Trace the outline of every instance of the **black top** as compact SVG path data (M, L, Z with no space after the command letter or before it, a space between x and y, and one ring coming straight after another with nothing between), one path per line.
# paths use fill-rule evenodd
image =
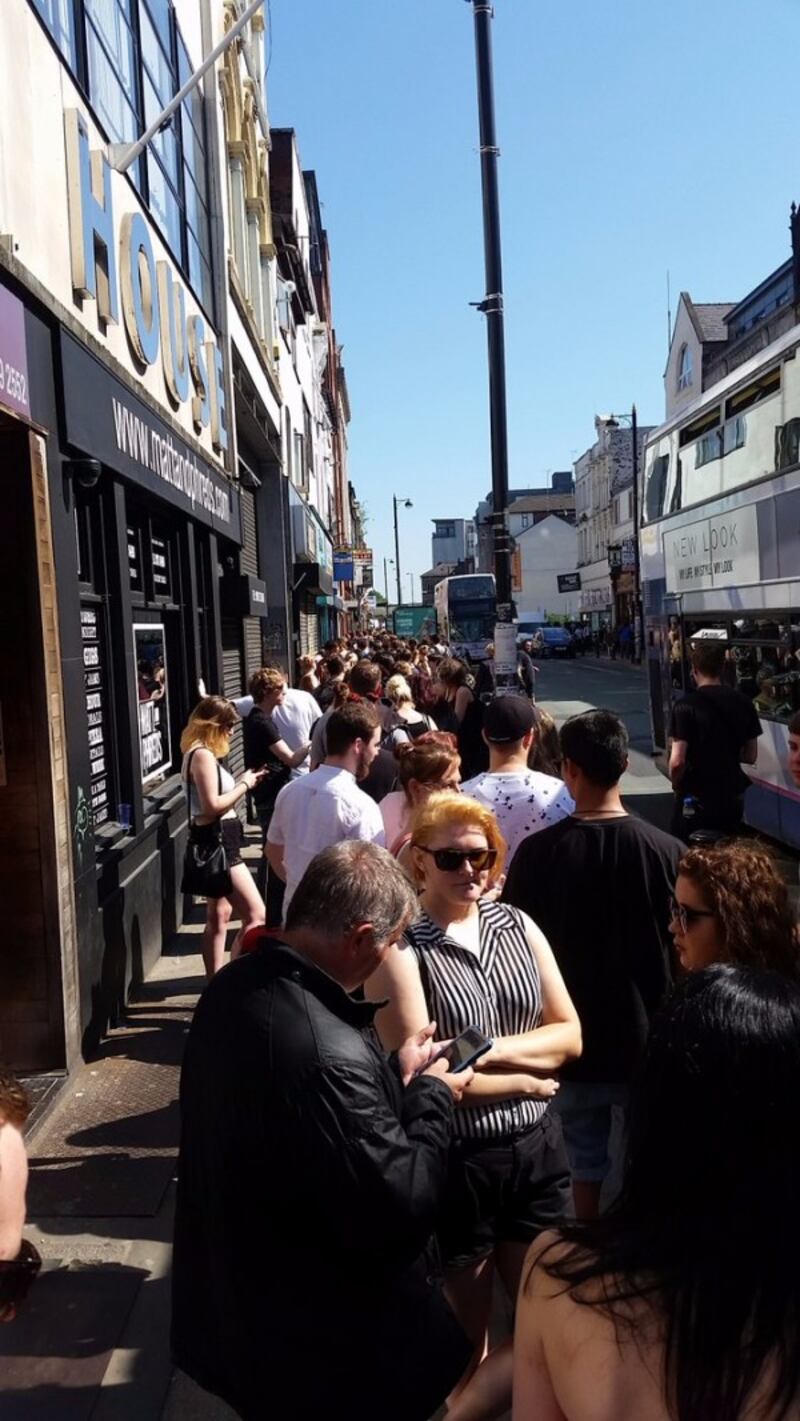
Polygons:
M619 1083L629 1080L646 1040L650 1019L671 984L670 901L683 845L671 836L633 816L587 822L571 816L523 840L512 860L502 898L528 913L547 936L580 1019L583 1036L583 1056L561 1069L564 1079Z
M465 1367L471 1350L433 1278L428 1246L444 1191L453 1101L444 1083L424 1076L404 1088L373 1033L374 1004L356 1000L303 956L273 939L219 972L200 999L188 1039L181 1077L182 1129L175 1225L172 1338L175 1361L203 1386L225 1398L244 1418L272 1416L304 1421L346 1416L354 1421L427 1421Z
M359 781L359 787L378 804L395 787L398 771L398 765L393 753L386 749L380 749L365 779Z
M271 774L252 792L254 803L259 804L274 799L278 790L290 778L290 771L271 752L271 747L283 738L269 715L256 705L245 718L243 724L243 743L245 764L248 769L259 769L267 765Z
M700 800L715 804L737 798L751 783L741 767L741 754L745 743L761 735L761 725L753 704L741 691L725 685L706 685L690 692L674 705L670 725L670 737L687 742L686 768L680 786L681 795L695 795Z

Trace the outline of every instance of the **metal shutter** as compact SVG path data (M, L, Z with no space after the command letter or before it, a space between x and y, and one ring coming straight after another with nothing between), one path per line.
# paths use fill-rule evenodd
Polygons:
M223 694L230 699L241 697L245 693L242 651L242 624L240 619L223 617L221 623L222 654L223 664ZM245 769L241 726L237 725L231 739L231 747L227 760L227 767L236 780ZM244 814L244 800L236 806L241 818Z
M240 488L243 545L240 551L240 568L242 572L255 576L259 576L255 496L251 489Z
M304 607L299 610L300 655L315 654L319 648L319 628L315 602L310 599L306 599Z
M263 663L262 638L262 619L255 617L245 617L243 622L245 667L247 682L252 675Z

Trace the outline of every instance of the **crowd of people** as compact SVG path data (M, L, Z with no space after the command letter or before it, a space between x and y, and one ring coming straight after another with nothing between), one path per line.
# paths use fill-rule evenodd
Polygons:
M672 722L673 834L629 813L619 788L629 760L628 732L617 714L598 708L556 724L525 692L492 698L442 645L384 636L330 645L300 668L304 684L290 690L281 666L263 666L240 701L204 695L181 738L193 858L215 858L202 950L209 980L189 1033L181 1080L182 1131L175 1226L172 1345L177 1364L244 1418L346 1416L353 1421L490 1421L512 1412L514 1421L772 1421L800 1417L800 1225L800 948L787 887L767 846L740 834L741 769L761 728L720 688L709 647L692 650L697 686ZM263 864L255 882L242 857L244 800L262 830ZM222 765L241 719L246 768L236 780ZM0 1164L18 1126L0 1094ZM0 1261L16 1257L21 1225L0 1241ZM221 970L229 921L236 916L231 966ZM800 722L789 763L800 767ZM506 1336L494 1304L506 1295Z
M235 792L251 791L261 827L270 886L260 920L234 939L237 968L213 976L191 1030L182 1079L183 1136L177 1207L173 1346L179 1364L248 1419L271 1407L298 1418L327 1414L425 1421L441 1407L450 1421L487 1421L513 1410L514 1421L746 1421L800 1416L800 1280L793 1270L794 1196L800 1183L800 952L787 889L768 848L738 836L741 768L760 729L718 686L708 646L695 652L696 691L675 713L673 732L674 833L666 833L627 811L619 787L629 759L626 727L612 711L588 710L557 727L527 693L492 697L491 666L478 677L438 645L382 637L332 646L304 671L304 690L288 691L280 667L263 668L242 703L247 769L238 786L217 783L187 729L185 773L206 816ZM490 1350L490 1319L499 1288L516 1314L515 1329ZM615 1127L628 1127L623 1171L615 1170ZM689 837L722 814L728 836ZM770 1224L754 1228L756 1200L768 1206ZM453 1052L476 1040L461 1070Z

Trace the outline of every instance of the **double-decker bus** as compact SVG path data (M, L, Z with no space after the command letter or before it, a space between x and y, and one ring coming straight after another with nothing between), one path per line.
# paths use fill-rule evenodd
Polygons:
M754 827L793 846L800 846L800 794L787 774L787 723L800 704L800 325L796 325L716 384L652 435L645 450L640 551L652 735L655 749L666 749L672 702L690 687L688 653L691 639L706 636L725 640L729 680L753 700L762 724L757 763L749 771L752 783L746 797L746 820Z
M494 574L464 574L445 578L435 585L434 600L439 636L454 656L470 662L477 662L486 659L486 644L494 639L496 616L496 594Z

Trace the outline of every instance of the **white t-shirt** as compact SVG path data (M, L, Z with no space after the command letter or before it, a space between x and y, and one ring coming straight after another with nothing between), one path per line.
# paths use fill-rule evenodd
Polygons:
M268 842L283 846L286 881L284 913L307 866L322 849L346 840L363 840L385 845L384 825L378 805L359 788L352 772L334 766L322 765L311 774L289 783L278 794L268 832Z
M503 836L508 846L507 862L509 865L520 842L531 834L536 833L573 813L575 805L562 780L537 771L486 772L462 784L461 792L476 799L495 813Z

